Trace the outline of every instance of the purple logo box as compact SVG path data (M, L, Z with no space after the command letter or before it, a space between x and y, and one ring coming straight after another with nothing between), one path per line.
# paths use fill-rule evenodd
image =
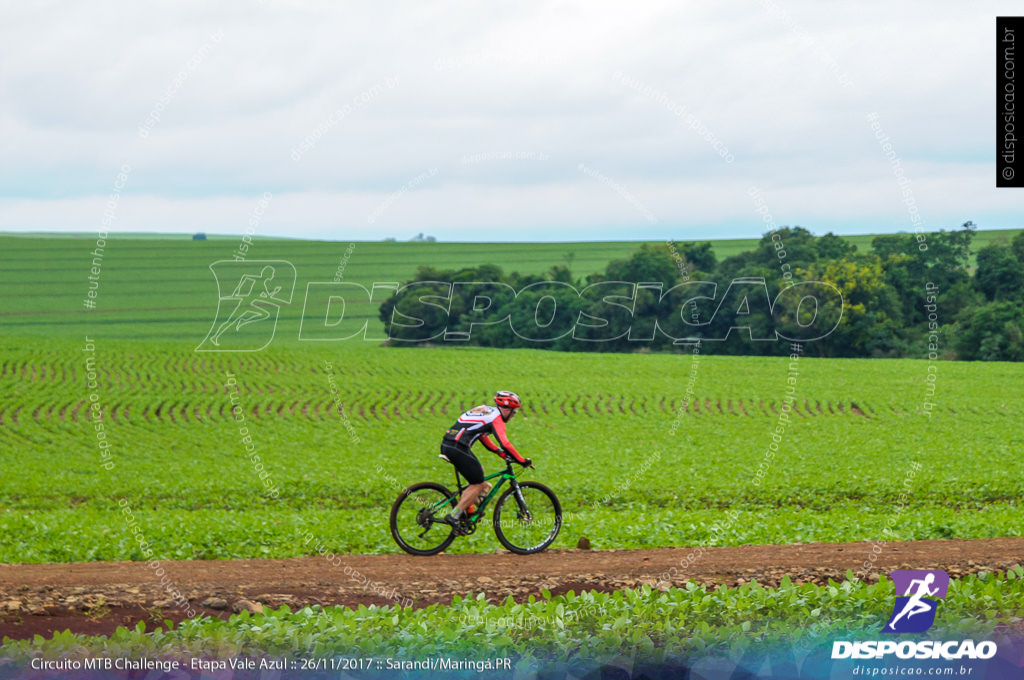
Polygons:
M948 590L949 578L945 571L939 570L895 570L890 573L890 578L895 583L896 596L912 596L920 590L922 583L914 583L915 581L923 582L927 590L921 594L925 597L945 598Z

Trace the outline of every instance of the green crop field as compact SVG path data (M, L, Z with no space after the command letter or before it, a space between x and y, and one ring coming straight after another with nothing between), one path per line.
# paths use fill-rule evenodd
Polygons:
M338 551L396 551L385 525L390 502L406 484L434 477L447 483L453 475L436 457L438 437L460 411L488 399L496 384L512 386L526 399L525 417L512 423L513 441L539 465L531 474L557 489L569 514L559 545L566 548L585 535L599 548L669 545L768 543L1018 535L1024 464L1014 453L1022 448L1021 403L1000 389L1020 376L1012 364L941 363L931 416L924 413L928 362L799 359L794 412L771 451L790 371L787 359L685 355L594 355L537 351L434 348L400 350L361 343L275 349L249 354L196 353L179 343L102 340L64 339L3 341L0 464L10 471L0 483L0 529L19 538L0 547L0 562L142 559L117 503L125 498L151 544L168 558L219 558L299 555L313 551L302 536L311 531ZM457 543L457 550L491 550L496 544L489 530ZM242 440L244 426L268 475L263 482ZM109 447L101 449L93 428L99 412ZM232 383L244 420L233 417ZM95 370L96 388L88 386L88 371Z
M141 559L143 554L119 511L129 505L147 540L167 558L219 558L304 555L314 550L305 537L311 532L337 551L395 552L385 521L390 503L404 485L427 478L451 482L451 470L435 457L440 434L464 408L486 401L497 387L516 389L526 399L525 416L512 426L513 441L538 463L533 475L556 489L569 513L557 547L570 547L584 535L598 548L710 544L777 543L1019 535L1024 464L1019 457L1023 427L1017 365L890 360L788 359L646 354L604 355L470 348L388 348L372 342L297 342L298 304L283 312L274 343L259 353L194 352L216 313L216 290L208 265L236 248L230 241L111 240L103 257L98 310L81 310L93 238L5 238L4 334L0 344L0 462L9 473L0 478L0 530L19 539L0 544L0 562ZM578 253L574 266L593 270L629 252L629 244L492 245L359 243L345 263L344 281L402 280L422 264L443 267L499 259L525 271L543 272L568 250ZM257 243L250 255L293 261L302 280L333 280L344 245L278 240ZM494 535L484 530L454 547L455 551L493 550ZM795 408L780 421L788 378L795 382ZM230 411L237 402L244 421Z
M451 483L452 469L437 458L439 437L461 410L489 399L496 388L513 388L524 398L523 416L510 423L511 439L537 466L524 474L552 486L563 502L564 526L553 548L572 548L585 536L594 549L863 541L863 565L882 542L930 538L1019 536L1024 479L1024 417L1017 364L912 360L855 360L812 357L811 347L800 359L643 353L605 354L445 347L391 348L372 341L299 342L298 331L306 285L310 281L400 282L422 265L444 268L496 262L528 274L569 262L580 277L632 252L632 243L546 244L322 243L257 239L248 257L291 261L298 273L294 302L284 308L273 344L257 352L195 352L213 322L219 299L210 263L233 256L237 240L114 238L104 248L96 309L84 309L95 236L75 238L4 237L0 345L0 520L0 563L289 557L318 551L397 553L386 524L392 500L408 483L430 479ZM4 641L0 672L33 656L192 656L384 654L406 658L435 653L508 655L525 669L631 652L662 663L725 656L754 669L771 645L797 645L802 656L838 636L873 636L892 607L892 585L864 580L819 586L687 588L575 594L494 605L471 597L446 607L274 610L222 620L199 617L172 630L123 629L108 638L56 633L50 640ZM1020 626L1022 571L1013 568L1004 575L981 574L953 582L934 634L987 636ZM487 523L480 531L453 544L451 552L491 552L499 546ZM363 302L345 313L377 322L377 302ZM719 257L753 242L715 244ZM490 472L497 461L480 452Z
M98 306L87 314L83 302L87 294L96 238L92 235L69 238L0 237L0 248L6 257L0 283L8 293L0 303L0 315L4 320L4 335L48 336L59 335L81 336L87 331L103 337L200 342L205 335L216 311L217 289L209 264L219 260L231 260L239 250L241 239L193 240L114 237L105 244L98 280ZM297 268L296 302L282 311L278 343L295 342L307 283L343 280L371 288L374 282L403 282L411 279L418 267L455 268L488 261L502 263L506 269L540 275L573 252L573 270L583 275L598 271L613 259L627 256L641 244L620 242L559 244L466 244L359 242L349 253L349 243L256 238L245 254L248 259L290 260ZM348 316L370 319L375 328L384 328L377 318L380 301L355 302Z

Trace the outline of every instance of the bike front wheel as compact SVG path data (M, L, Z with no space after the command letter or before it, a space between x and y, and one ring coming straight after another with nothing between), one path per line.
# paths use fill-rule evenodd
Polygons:
M497 501L493 517L494 530L499 541L511 552L519 554L532 554L542 551L551 545L557 536L561 527L562 513L560 503L552 490L540 482L524 481L507 490Z
M455 538L455 534L451 526L443 521L444 516L453 510L457 501L451 492L441 484L432 482L421 482L406 488L398 497L392 507L390 517L390 527L393 538L401 549L412 555L427 556L436 554L447 548Z

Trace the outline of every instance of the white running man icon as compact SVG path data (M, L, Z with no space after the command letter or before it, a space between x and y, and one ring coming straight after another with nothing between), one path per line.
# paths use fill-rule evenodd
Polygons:
M259 276L248 274L241 277L238 284L230 297L224 299L237 301L236 306L228 318L210 339L215 346L219 346L219 339L229 328L234 327L236 331L240 331L242 327L251 323L271 318L271 313L268 307L272 309L277 306L272 302L282 290L282 286L270 287L275 275L275 268L269 265L263 267ZM262 282L264 291L259 292L257 284Z
M915 579L910 582L904 596L910 596L903 610L893 618L889 625L890 630L895 631L895 625L905 614L909 620L915 614L926 612L931 610L930 606L922 601L922 597L926 596L935 596L940 590L938 586L933 590L929 587L935 580L935 574L931 572L922 579ZM912 595L910 591L914 590L915 584L919 584L916 591Z

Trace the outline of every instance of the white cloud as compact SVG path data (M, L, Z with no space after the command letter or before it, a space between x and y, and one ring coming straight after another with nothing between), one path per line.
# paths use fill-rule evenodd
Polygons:
M751 212L745 189L757 183L786 213L823 224L899 223L889 170L863 116L876 111L908 168L913 168L918 206L942 225L973 218L984 226L1015 226L1011 191L994 187L991 57L995 15L1013 11L1010 2L839 6L767 0L760 2L679 5L558 2L478 6L449 2L342 5L314 2L229 6L53 3L41 11L29 5L8 12L8 39L0 45L0 126L7 161L0 171L0 229L85 229L97 222L119 165L133 165L118 224L126 229L233 232L264 190L277 197L262 227L319 237L344 228L344 238L375 238L384 229L457 240L471 228L520 238L585 237L661 238L665 228L708 236L745 235ZM611 77L617 71L660 91L695 117L736 157L725 164L708 142L667 106ZM620 195L575 170L581 161L614 179L660 218L654 226ZM433 167L439 174L391 204L376 224L364 218L413 177ZM503 153L544 153L549 159L461 163L466 155ZM139 138L138 129L164 93L171 93L148 137ZM294 160L294 150L319 129L318 138Z

